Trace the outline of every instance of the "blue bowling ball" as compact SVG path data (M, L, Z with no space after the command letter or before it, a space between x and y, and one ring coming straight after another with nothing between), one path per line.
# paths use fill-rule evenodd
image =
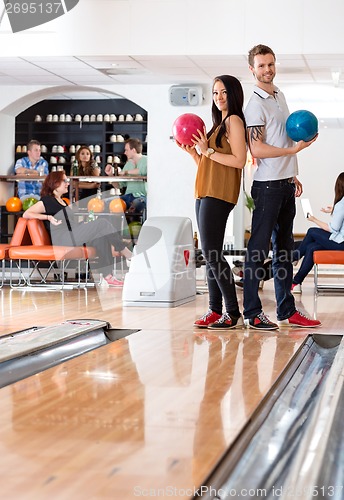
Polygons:
M318 121L315 115L309 111L305 110L300 110L292 113L288 118L286 122L286 130L288 135L293 141L297 142L301 140L308 142L313 139L318 132Z

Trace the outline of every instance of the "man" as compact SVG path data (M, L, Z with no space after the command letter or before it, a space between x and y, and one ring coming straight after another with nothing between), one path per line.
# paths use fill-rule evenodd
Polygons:
M283 94L273 83L276 72L275 55L271 48L264 45L257 45L250 50L248 57L249 67L256 81L256 86L245 110L245 116L248 132L248 140L251 154L258 161L251 192L255 207L253 213L251 234L247 250L244 269L244 310L245 324L250 328L266 330L275 330L278 326L313 327L321 325L320 321L310 319L296 310L294 298L291 292L293 272L291 253L293 249L293 222L295 215L295 196L302 195L302 184L297 180L298 168L296 154L313 143L316 138L308 142L301 141L294 143L287 135L285 126L289 111ZM263 312L258 290L264 261L268 256L270 241L273 247L273 271L277 309L278 325L270 321Z
M122 170L121 175L134 176L147 176L147 156L142 154L142 142L138 139L134 138L130 138L125 141L124 153L127 157L127 161ZM146 207L146 181L132 181L125 183L119 183L120 187L126 187L125 194L120 197L125 201L127 210L131 212L142 213ZM107 165L104 172L108 175L112 175L112 165Z
M35 180L33 180L41 175L48 175L49 171L47 161L41 157L41 144L36 140L31 140L27 146L27 156L18 159L14 168L16 176L17 175L25 176L31 179L28 181L18 181L18 197L22 200L31 196L39 199L42 185L42 183Z

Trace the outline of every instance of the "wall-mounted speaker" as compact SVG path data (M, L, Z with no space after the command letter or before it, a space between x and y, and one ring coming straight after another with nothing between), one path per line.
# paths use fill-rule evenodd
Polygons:
M175 85L169 88L169 96L170 104L174 106L194 106L198 105L202 103L203 96L202 87L198 86Z

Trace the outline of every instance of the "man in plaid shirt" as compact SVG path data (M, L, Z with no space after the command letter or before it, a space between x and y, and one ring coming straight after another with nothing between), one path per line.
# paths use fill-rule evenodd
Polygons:
M47 161L41 157L41 146L39 142L35 140L31 140L27 146L27 150L28 156L18 159L14 168L15 174L32 178L32 182L31 180L18 182L18 196L21 200L24 196L26 198L32 195L39 200L42 183L33 179L38 177L41 175L47 175L49 172Z

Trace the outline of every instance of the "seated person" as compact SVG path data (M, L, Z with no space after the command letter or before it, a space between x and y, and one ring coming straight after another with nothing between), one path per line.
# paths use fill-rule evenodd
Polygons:
M328 223L321 221L309 213L306 219L320 227L313 227L308 230L305 237L297 249L293 253L292 259L294 263L303 258L300 268L293 278L292 288L292 292L297 293L302 293L301 284L312 269L314 265L313 256L313 252L317 250L344 250L344 172L339 174L336 180L334 189L335 193L333 208L329 207L321 210L326 213L331 212L331 221Z
M15 174L18 175L29 177L31 181L19 181L17 187L17 196L22 200L29 197L33 197L39 199L42 186L42 182L33 180L41 175L48 175L49 170L47 161L41 156L41 144L36 140L31 140L27 145L27 156L18 159L14 167Z
M119 234L114 229L110 222L103 218L98 218L91 222L86 223L82 222L78 222L74 216L72 206L68 206L62 198L68 190L68 185L70 181L63 170L49 173L43 184L40 201L33 205L24 212L23 217L27 219L35 219L42 220L51 238L53 245L77 246L88 245L96 249L97 258L95 264L92 264L92 274L96 269L98 275L102 274L106 282L111 286L122 286L124 283L113 276L114 260L112 252L113 248L121 255L128 259L132 257L132 252L126 245Z
M76 159L78 163L78 176L99 176L101 171L100 168L94 159L93 154L88 146L82 145L76 153ZM97 194L97 190L99 187L99 183L93 182L79 182L79 200L87 198L89 199Z
M142 142L138 139L130 138L125 141L124 155L125 153L127 160L122 170L121 175L126 176L147 176L147 156L142 154ZM147 194L145 181L136 181L138 182L118 183L113 183L114 187L126 187L125 194L119 197L126 202L126 210L135 213L142 213L146 207L146 198ZM105 173L108 175L112 175L112 165L108 164L105 168Z

